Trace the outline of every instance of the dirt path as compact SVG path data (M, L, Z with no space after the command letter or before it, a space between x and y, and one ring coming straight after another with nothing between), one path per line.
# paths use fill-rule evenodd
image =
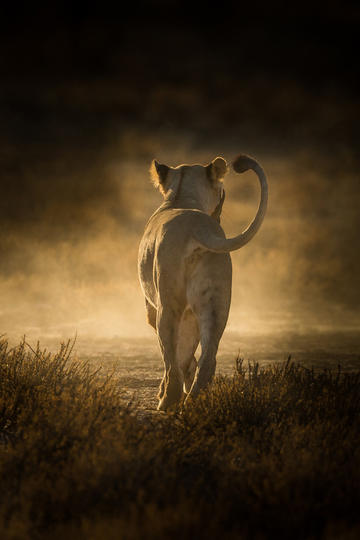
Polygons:
M290 353L293 360L298 362L307 367L318 369L330 368L336 370L340 363L344 371L351 371L360 369L360 334L350 333L346 334L330 334L266 336L249 336L241 338L234 336L226 336L220 345L217 361L217 373L230 375L234 372L235 360L238 354L248 360L258 361L262 365L285 361ZM157 401L157 394L163 371L158 348L155 337L151 339L125 339L117 338L113 340L78 340L75 347L75 354L81 360L87 360L94 369L101 367L100 373L104 376L112 373L121 386L124 394L124 401L134 403L139 410L150 413L156 411Z

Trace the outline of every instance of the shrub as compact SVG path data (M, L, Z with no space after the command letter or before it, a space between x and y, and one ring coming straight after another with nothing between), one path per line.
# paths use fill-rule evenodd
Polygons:
M87 364L72 359L70 343L63 345L56 355L28 348L24 342L11 351L4 340L0 345L0 538L129 538L345 538L357 537L360 530L358 512L360 497L360 454L359 445L360 373L316 372L289 362L264 368L238 360L233 377L217 377L211 387L180 412L139 417L135 404L127 405L116 377L102 377L100 372L92 372Z

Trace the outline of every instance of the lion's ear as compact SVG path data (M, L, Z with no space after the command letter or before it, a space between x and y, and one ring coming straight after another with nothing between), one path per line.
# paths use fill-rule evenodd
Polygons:
M161 164L156 160L154 159L151 164L150 171L151 180L155 186L155 187L162 189L165 183L169 169L169 167L163 164Z
M206 168L208 178L212 181L218 181L222 179L226 174L228 170L228 167L226 162L224 158L220 157L216 157Z

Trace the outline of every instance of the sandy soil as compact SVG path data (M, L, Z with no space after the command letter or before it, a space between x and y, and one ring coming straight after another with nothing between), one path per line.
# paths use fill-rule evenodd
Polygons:
M330 333L265 335L259 336L253 335L241 336L234 334L226 334L221 342L217 360L217 373L231 375L235 367L235 360L238 355L246 360L257 361L262 365L285 361L290 354L293 360L307 367L313 367L317 370L327 368L337 370L339 364L344 371L352 371L360 369L360 332L339 333ZM162 374L162 364L156 338L135 338L91 339L79 336L74 347L75 359L87 360L94 369L101 367L100 372L104 377L110 373L118 380L123 389L125 403L134 402L137 408L148 413L156 409L157 401L156 397ZM59 342L52 340L46 344L49 348L56 349Z

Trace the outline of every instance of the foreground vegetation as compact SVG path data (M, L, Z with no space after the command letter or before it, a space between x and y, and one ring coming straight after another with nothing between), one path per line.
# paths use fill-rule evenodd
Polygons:
M105 379L71 358L71 348L65 344L55 356L41 350L33 351L23 343L11 351L4 340L0 346L0 537L4 539L49 538L53 539L222 538L299 538L354 539L360 537L360 450L359 443L360 373L323 372L317 373L290 362L261 369L255 364L246 367L238 360L233 378L218 377L210 389L181 413L138 417L135 407L125 405L116 379Z

